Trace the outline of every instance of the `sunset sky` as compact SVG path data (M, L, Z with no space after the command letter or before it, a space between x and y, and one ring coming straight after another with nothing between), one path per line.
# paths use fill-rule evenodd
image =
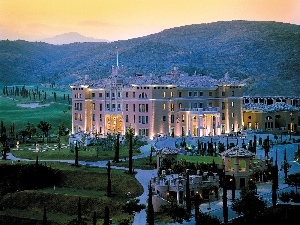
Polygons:
M263 21L275 21L295 24L300 25L300 0L0 0L0 40L8 39L13 40L19 39L31 41L37 41L42 39L69 32L77 32L85 36L102 39L106 39L111 41L129 39L159 32L165 29L185 25L207 23L219 21L240 20Z

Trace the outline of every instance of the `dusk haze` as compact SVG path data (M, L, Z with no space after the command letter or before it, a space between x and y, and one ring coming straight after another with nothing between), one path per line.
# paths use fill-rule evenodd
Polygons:
M165 29L193 24L209 23L219 21L243 20L256 21L273 21L300 25L300 1L294 0L229 0L225 1L221 0L212 0L208 1L204 0L131 0L91 0L87 1L79 0L53 0L49 1L43 0L0 0L0 40L17 40L38 41L66 33L72 32L76 32L84 36L113 41L120 40L125 40L160 32Z

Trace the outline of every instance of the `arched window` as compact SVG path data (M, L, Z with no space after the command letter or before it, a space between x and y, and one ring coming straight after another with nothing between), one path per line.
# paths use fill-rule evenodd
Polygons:
M143 92L143 94L142 92L139 96L139 98L143 99L147 99L147 94Z

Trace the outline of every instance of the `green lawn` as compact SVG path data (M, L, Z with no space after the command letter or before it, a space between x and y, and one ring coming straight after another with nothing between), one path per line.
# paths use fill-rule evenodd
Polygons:
M53 126L49 133L56 134L58 130L58 125L63 124L71 130L71 106L67 99L63 100L63 95L71 94L70 90L47 89L43 89L39 89L46 91L49 95L55 91L57 93L57 97L56 102L53 97L49 97L48 99L39 101L28 98L24 98L20 96L3 95L2 90L0 93L0 119L4 124L9 131L11 123L15 125L15 133L19 132L20 130L24 130L28 122L36 126L41 121L45 121L51 124ZM38 102L41 104L50 104L49 106L33 108L29 108L25 107L17 106L17 104L28 104L34 102ZM4 85L0 85L1 91ZM41 133L38 128L37 131Z
M122 207L129 198L125 194L130 191L133 197L139 196L143 193L143 189L135 177L121 170L111 170L112 193L112 197L107 197L107 169L103 168L82 166L76 167L66 163L50 162L42 162L48 166L61 172L61 177L60 182L50 187L34 190L27 190L6 194L0 198L0 205L5 209L0 211L0 224L4 216L21 217L33 220L42 220L44 206L46 206L48 219L60 225L68 224L69 221L77 218L77 206L79 196L81 200L82 216L89 224L92 224L92 217L94 210L97 214L97 224L103 224L104 207L108 206L110 210L110 216L115 224L126 218L130 220L131 216L122 212ZM0 164L7 163L11 164L10 160L0 160ZM34 162L21 162L21 164L36 163ZM21 224L17 222L14 224Z

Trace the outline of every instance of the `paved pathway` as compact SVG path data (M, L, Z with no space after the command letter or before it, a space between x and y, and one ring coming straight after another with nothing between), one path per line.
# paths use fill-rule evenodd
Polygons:
M283 161L283 154L285 148L287 151L287 158L289 162L292 166L289 171L289 174L300 172L300 165L294 161L294 153L297 149L298 144L289 144L285 145L274 145L270 152L269 156L275 158L276 151L277 149L278 161L279 170L281 164ZM142 195L137 198L140 199L140 204L144 204L147 205L148 193L148 187L151 177L157 176L157 170L146 170L136 169L136 179L140 182L144 189L144 191ZM141 147L141 155L133 157L136 158L140 158L144 157L149 156L151 144L159 148L166 147L175 147L175 143L180 140L173 138L168 138L162 137L152 141L150 141L148 145ZM210 203L210 210L208 210L208 203L201 204L200 208L202 212L209 213L217 217L222 221L223 220L222 213L222 197L220 200L216 201ZM146 224L146 210L142 210L140 213L136 213L134 217L133 225L137 225ZM271 183L259 183L258 186L258 194L263 196L269 194L270 194ZM200 138L204 141L220 142L225 144L227 142L227 138L224 135L219 137L206 137ZM87 162L79 161L80 164L93 166L106 167L107 161ZM284 182L284 178L283 171L279 171L279 189L283 190L288 187ZM259 158L264 158L264 153L263 149L258 147L257 154ZM195 224L194 217L189 222L185 221L181 224L187 225ZM246 144L251 139L253 139L254 134L250 134L244 140ZM231 204L231 191L228 191L228 203L229 209ZM12 154L8 154L8 159L15 160L20 160L12 155ZM261 136L264 140L267 135L265 134L257 134L257 141ZM74 163L74 160L60 160L61 162ZM191 138L190 138L186 138L187 143L195 141ZM273 135L269 135L271 141L276 142ZM283 140L289 140L289 136L283 136ZM122 167L115 167L115 166L111 168L122 169L127 169ZM239 198L239 191L236 191L236 198ZM169 225L179 225L179 223L169 223ZM239 144L241 145L242 141L238 139ZM232 142L233 139L230 139L229 143ZM238 142L234 138L234 143Z

